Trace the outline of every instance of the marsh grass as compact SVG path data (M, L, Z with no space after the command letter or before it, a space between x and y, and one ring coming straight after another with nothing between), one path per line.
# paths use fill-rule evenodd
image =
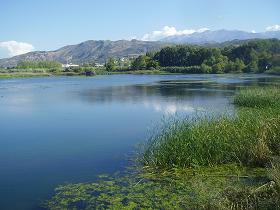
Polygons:
M219 164L235 163L248 166L265 166L274 155L279 155L279 149L280 128L280 115L275 116L275 110L270 109L264 110L253 110L245 109L239 111L236 117L223 116L217 117L205 117L197 119L177 120L172 121L169 126L164 128L161 133L149 140L145 146L142 155L142 163L147 166L151 166L157 168L174 168L172 167L185 168L199 166L213 166Z
M151 137L144 146L140 156L140 161L146 166L157 168L186 168L200 166L212 166L222 164L235 163L246 166L265 166L274 156L279 156L280 150L280 87L272 86L274 87L259 87L247 89L243 89L236 93L233 102L239 107L236 112L235 116L221 115L223 116L208 116L197 117L181 120L172 120L156 135Z
M42 72L15 72L11 73L0 73L0 79L3 78L3 79L12 78L18 78L35 77L45 77L52 76L48 73Z
M280 86L271 86L267 87L258 87L242 89L235 94L234 99L234 104L238 106L245 107L261 108L268 107L280 107Z

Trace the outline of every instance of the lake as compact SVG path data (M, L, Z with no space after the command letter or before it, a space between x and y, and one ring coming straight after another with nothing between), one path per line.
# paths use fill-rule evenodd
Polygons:
M280 77L263 75L113 75L109 76L99 76L90 78L72 77L29 78L17 79L0 79L0 210L12 210L39 209L40 203L51 196L55 187L60 184L72 182L86 182L93 181L97 175L106 173L111 174L117 171L123 171L129 163L129 159L135 150L137 144L145 141L154 127L160 123L164 117L196 115L198 113L213 113L231 112L235 110L231 103L231 97L235 90L243 86L272 84L280 82Z

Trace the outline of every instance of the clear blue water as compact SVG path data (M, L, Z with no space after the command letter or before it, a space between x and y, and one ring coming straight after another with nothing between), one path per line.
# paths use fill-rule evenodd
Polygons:
M114 75L110 76L100 76L93 78L65 77L6 79L0 79L0 210L13 210L38 209L41 202L53 195L53 190L57 185L69 182L84 182L93 181L98 174L122 171L128 164L128 160L136 145L146 140L149 130L162 120L163 116L172 116L177 114L186 116L210 111L222 112L232 110L233 108L230 101L235 89L245 85L261 85L271 83L279 83L279 77L271 77L260 75L171 75L167 76L123 75Z

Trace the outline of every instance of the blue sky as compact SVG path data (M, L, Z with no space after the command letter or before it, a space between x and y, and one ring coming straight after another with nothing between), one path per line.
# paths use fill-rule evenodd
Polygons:
M260 32L265 30L268 26L279 26L280 22L280 0L0 0L0 18L1 22L0 43L0 57L7 57L12 55L21 53L21 49L32 50L53 50L68 44L75 44L83 41L92 39L96 40L107 39L113 40L134 38L141 39L147 34L146 38L152 40L160 37L153 36L153 31L161 31L163 36L169 33L187 33L201 29L206 28L213 30L218 29L235 29ZM163 30L165 26L169 27ZM16 41L12 43L9 41Z

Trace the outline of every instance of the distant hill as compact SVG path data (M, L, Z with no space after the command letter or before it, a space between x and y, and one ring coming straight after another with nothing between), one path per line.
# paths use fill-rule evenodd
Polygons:
M10 67L15 66L18 62L23 60L38 61L54 60L63 63L70 63L80 64L84 63L93 62L104 63L108 57L112 57L117 58L137 56L145 53L149 51L158 50L170 44L161 42L142 41L136 40L127 41L127 40L112 41L104 40L97 41L89 40L76 45L72 45L66 46L54 51L36 51L16 56L10 58L0 59L0 67Z
M186 35L182 35L170 36L161 40L161 41L182 44L196 44L200 45L227 42L227 41L238 40L258 39L262 39L275 38L280 39L280 31L271 31L267 32L255 33L237 30L218 30L214 31L209 30L202 32L197 32L192 34Z

